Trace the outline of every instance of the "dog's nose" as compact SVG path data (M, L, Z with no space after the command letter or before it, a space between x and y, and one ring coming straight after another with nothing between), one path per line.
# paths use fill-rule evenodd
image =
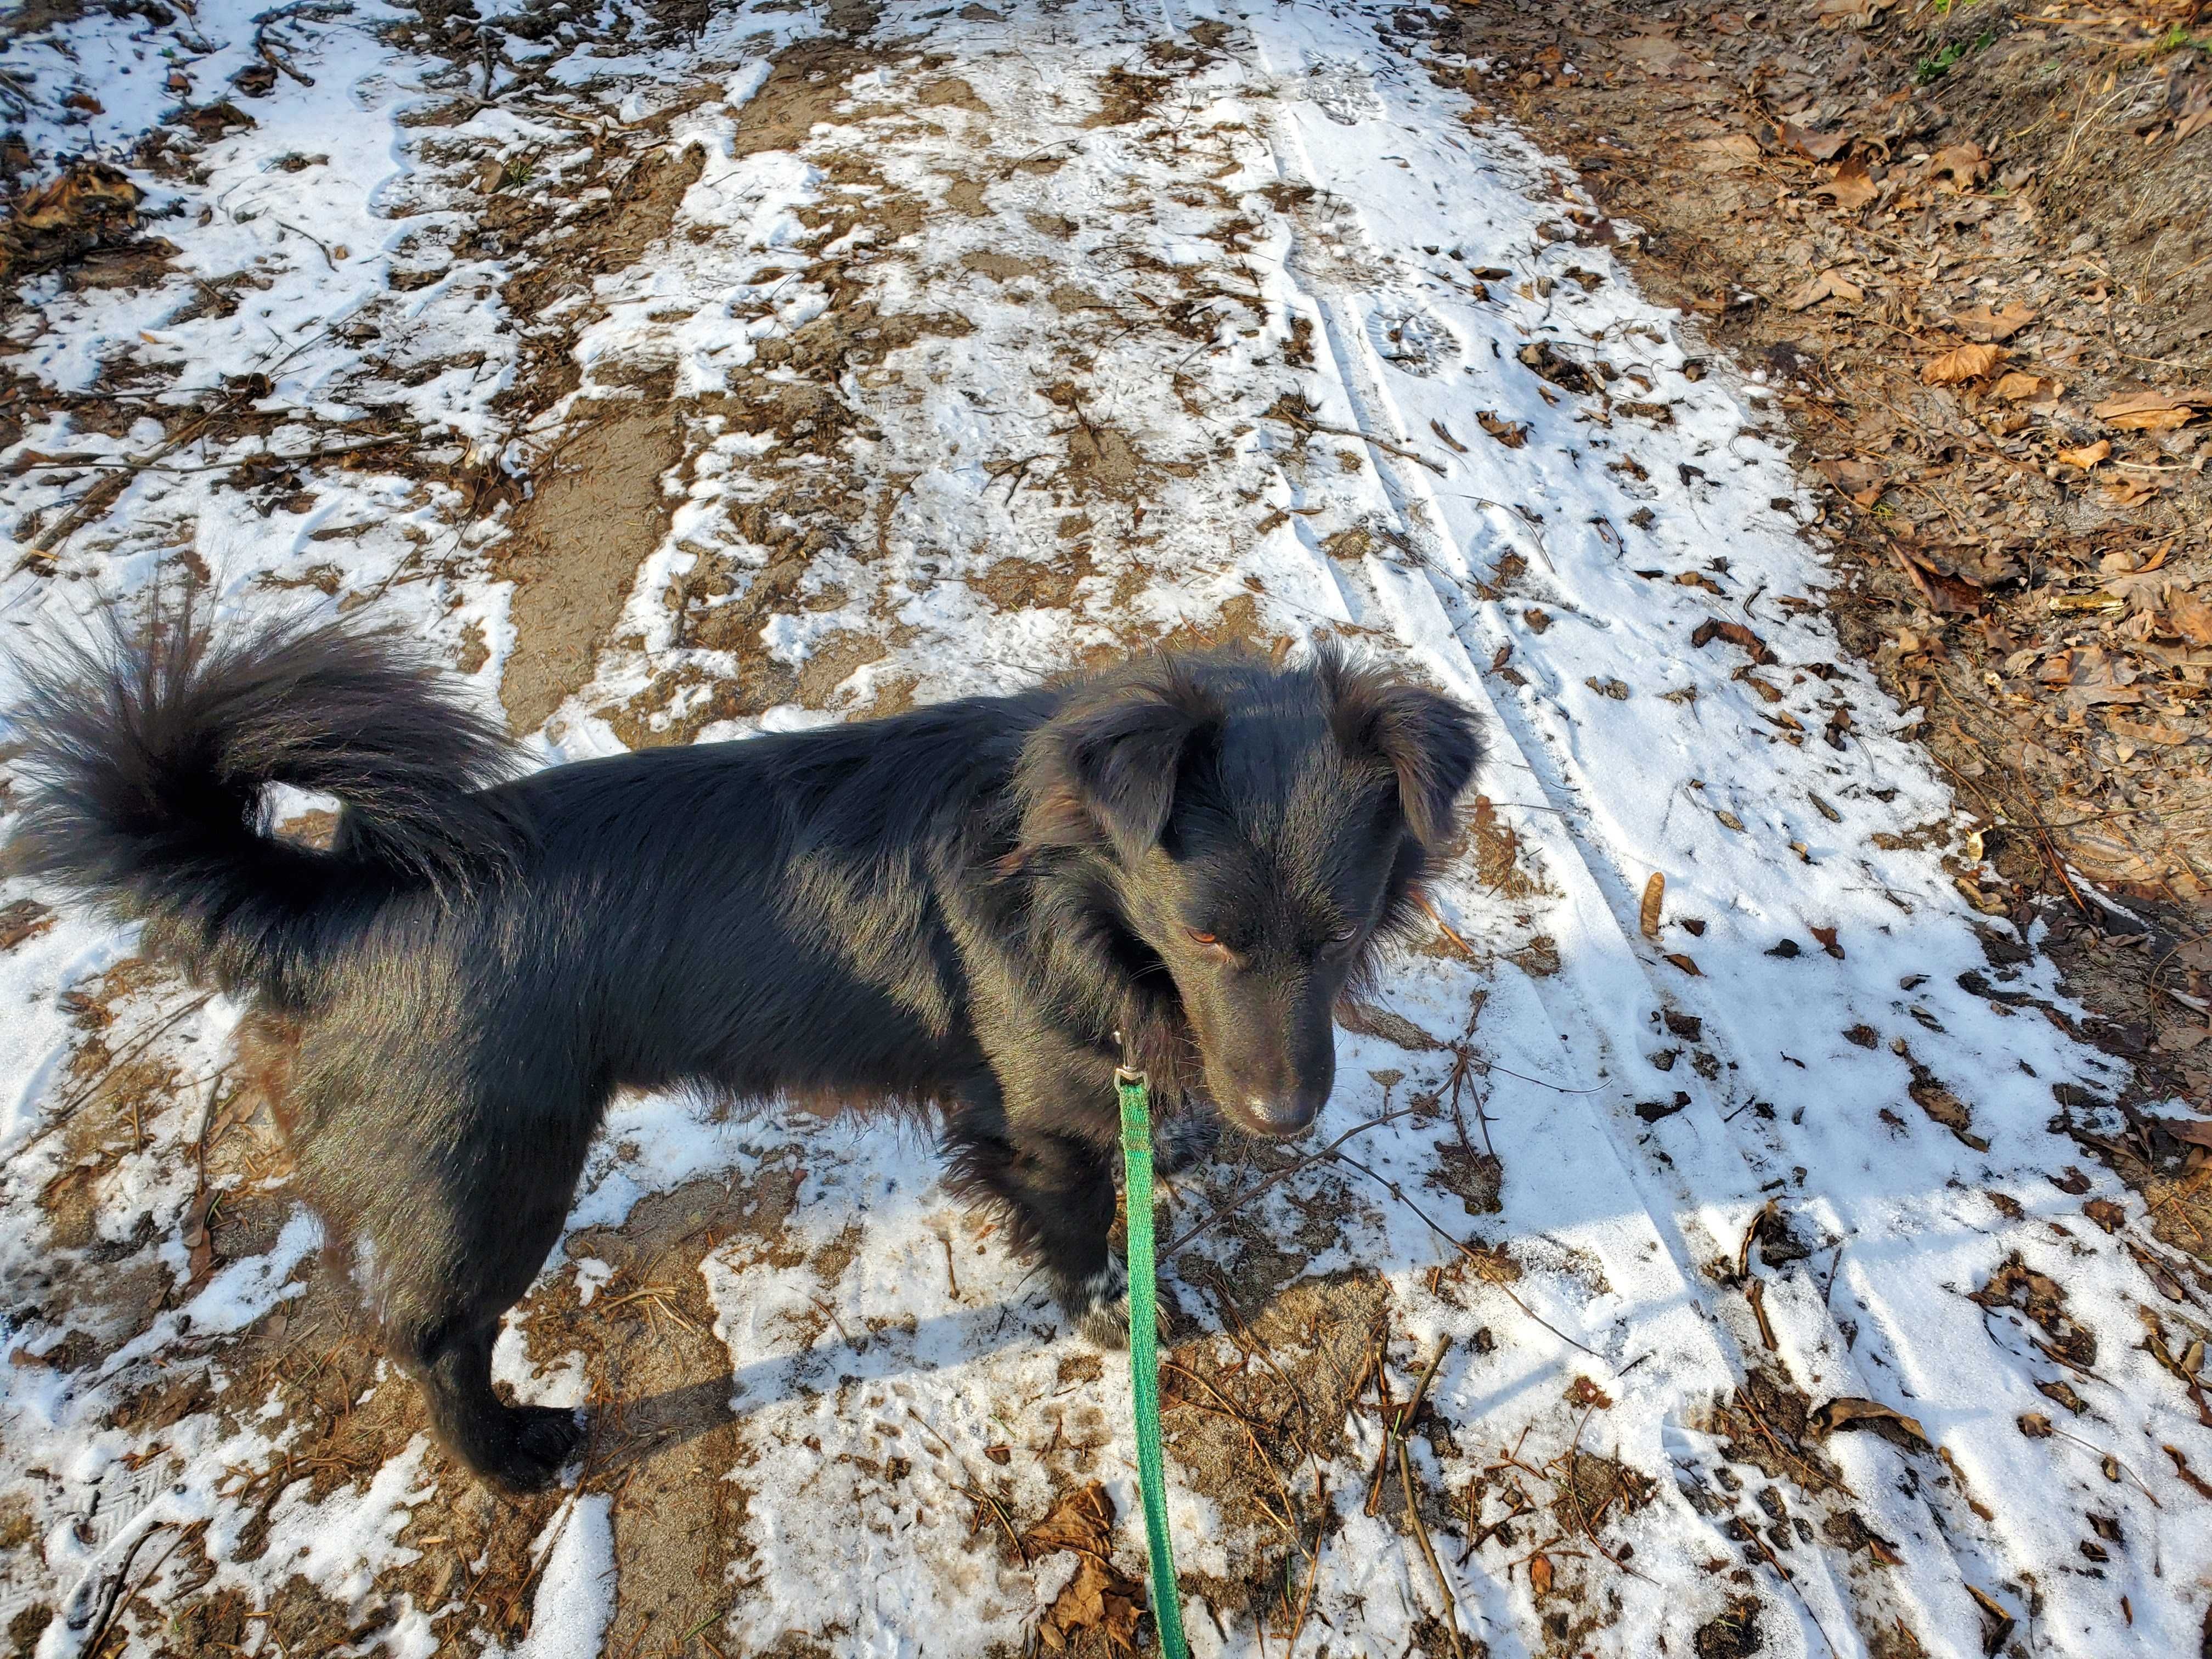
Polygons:
M1294 1097L1271 1098L1255 1095L1248 1097L1244 1105L1252 1117L1271 1134L1285 1137L1301 1133L1310 1126L1319 1109L1320 1102L1305 1100Z

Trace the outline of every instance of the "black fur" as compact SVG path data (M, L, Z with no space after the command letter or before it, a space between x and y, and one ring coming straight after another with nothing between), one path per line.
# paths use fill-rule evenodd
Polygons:
M498 736L392 639L327 623L223 640L175 617L38 670L17 723L37 789L17 831L15 858L133 918L190 971L255 1001L257 1029L287 1033L285 1121L307 1193L360 1257L382 1340L422 1380L444 1442L480 1474L515 1489L550 1481L576 1443L573 1416L505 1405L489 1383L489 1343L559 1236L590 1139L614 1090L701 1086L732 1097L926 1101L941 1110L956 1183L1000 1206L1074 1318L1110 1337L1117 1033L1147 1068L1170 1115L1214 1105L1247 1131L1280 1136L1305 1129L1333 1085L1332 1006L1407 915L1480 754L1472 716L1451 701L1347 664L1330 650L1289 670L1236 655L1155 659L1064 684L799 734L636 753L507 780ZM329 792L346 803L333 848L314 853L267 835L260 793L271 781Z

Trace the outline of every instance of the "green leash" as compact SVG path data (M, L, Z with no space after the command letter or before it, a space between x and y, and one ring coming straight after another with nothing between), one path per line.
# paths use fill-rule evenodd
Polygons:
M1161 1649L1167 1659L1188 1659L1166 1513L1158 1376L1156 1273L1152 1185L1153 1160L1146 1077L1125 1066L1115 1070L1126 1174L1128 1290L1130 1310L1130 1356L1140 1487L1149 1551L1152 1606Z

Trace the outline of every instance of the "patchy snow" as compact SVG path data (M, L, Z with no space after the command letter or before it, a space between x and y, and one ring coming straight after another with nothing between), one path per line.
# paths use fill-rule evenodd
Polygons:
M641 370L683 410L684 457L658 543L584 684L531 736L549 760L618 748L623 732L737 738L905 700L1003 689L1086 656L1229 630L1263 641L1333 632L1453 690L1484 711L1494 740L1468 854L1435 897L1469 949L1410 956L1340 1039L1323 1141L1407 1103L1249 1209L1309 1274L1382 1274L1399 1397L1443 1344L1428 1395L1453 1443L1414 1439L1459 1629L1495 1655L1688 1651L1693 1632L1737 1597L1758 1607L1765 1653L1977 1655L2002 1609L2027 1651L2087 1656L2191 1650L2207 1600L2212 1511L2161 1449L2212 1468L2212 1436L2148 1348L2146 1312L2178 1353L2203 1326L2151 1285L2138 1203L2046 1126L2060 1103L2108 1098L2121 1080L2063 1028L2075 1011L1960 889L1977 872L1948 793L1818 603L1811 514L1758 390L1639 295L1564 171L1380 39L1383 7L889 9L871 44L811 73L815 115L763 139L774 54L809 15L731 12L696 39L562 36L554 86L409 126L458 71L380 36L376 5L292 27L286 78L185 178L145 179L174 273L149 289L72 289L46 276L11 315L11 367L54 392L124 377L149 417L42 417L1 460L18 539L36 547L100 467L153 461L0 594L12 641L76 626L95 601L195 558L228 607L368 599L465 660L488 700L518 644L501 542L465 483L634 398ZM708 1478L743 1489L742 1542L711 1627L721 1652L978 1653L1021 1644L1069 1576L1000 1549L975 1492L1032 1525L1073 1481L1104 1484L1125 1571L1141 1559L1124 1360L1081 1353L1023 1268L938 1186L910 1125L718 1121L688 1099L624 1100L587 1170L571 1230L611 1228L688 1182L789 1192L789 1212L697 1247L746 1455ZM234 1012L161 981L121 982L134 941L65 914L0 959L0 1516L21 1516L0 1625L40 1607L46 1659L81 1651L123 1574L135 1584L190 1526L199 1542L163 1559L141 1615L204 1553L214 1576L269 1607L289 1581L352 1606L372 1600L466 1488L419 1439L318 1491L289 1480L290 1431L225 1342L283 1314L319 1234L305 1212L198 1279L187 1235L201 1190L194 1147ZM557 204L590 120L665 124L703 162L664 237L509 315L505 257L472 249L461 179L489 162ZM1398 1654L1436 1639L1444 1607L1399 1520L1364 1510L1376 1419L1356 1414L1340 1454L1295 1470L1339 1522L1295 1567L1306 1644ZM528 1633L405 1596L362 1639L391 1651L597 1652L617 1614L622 1488L562 1498L533 1547ZM161 33L102 14L0 52L39 94L40 155L122 154L164 107ZM1929 1446L1838 1432L1818 1443L1848 1495L1808 1498L1733 1449L1717 1422L1753 1373L1782 1371L1813 1401L1865 1399L1913 1419ZM1650 1500L1607 1523L1616 1559L1460 1504L1477 1475L1602 1453L1651 1478ZM524 1339L571 1287L597 1321L635 1287L597 1253L555 1260L499 1350L525 1398L580 1404L587 1364L561 1335ZM88 1125L80 993L195 1085L138 1123ZM1231 1580L1265 1518L1227 1511L1170 1457L1187 1572ZM161 445L159 405L199 405L236 378L274 419L221 444ZM1176 1303L1209 1334L1243 1320L1224 1305L1235 1247L1202 1236L1170 1268ZM1292 1610L1192 1607L1199 1652L1274 1654ZM2016 1255L2093 1345L2057 1351L2002 1292L1970 1299ZM204 4L202 99L247 58L254 8ZM116 1427L118 1406L175 1371L205 1372L212 1397L162 1426ZM525 344L568 327L574 392L519 416ZM247 453L297 459L297 494L262 511L225 470ZM1177 1233L1251 1178L1237 1168L1186 1182L1163 1224ZM1479 1140L1503 1168L1496 1212L1438 1176ZM64 1246L42 1203L88 1170L83 1236ZM162 1651L159 1620L127 1617L106 1651ZM155 1311L100 1288L126 1267L158 1275ZM1746 1251L1770 1201L1799 1249ZM1517 1276L1444 1279L1468 1259L1437 1228ZM54 119L60 93L94 88L105 113ZM201 284L234 284L235 309L189 311ZM1665 878L1655 937L1641 926L1646 882Z

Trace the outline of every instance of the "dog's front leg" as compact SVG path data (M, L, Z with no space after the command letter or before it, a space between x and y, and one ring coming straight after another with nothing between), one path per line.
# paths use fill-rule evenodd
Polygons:
M1103 1347L1127 1346L1127 1270L1107 1246L1116 1209L1114 1164L1116 1124L1109 1067L1098 1090L1083 1089L1080 1064L1040 1081L1027 1066L1008 1066L1013 1075L975 1091L952 1118L947 1133L957 1185L995 1204L1006 1216L1014 1248L1037 1259L1060 1305L1081 1335Z

